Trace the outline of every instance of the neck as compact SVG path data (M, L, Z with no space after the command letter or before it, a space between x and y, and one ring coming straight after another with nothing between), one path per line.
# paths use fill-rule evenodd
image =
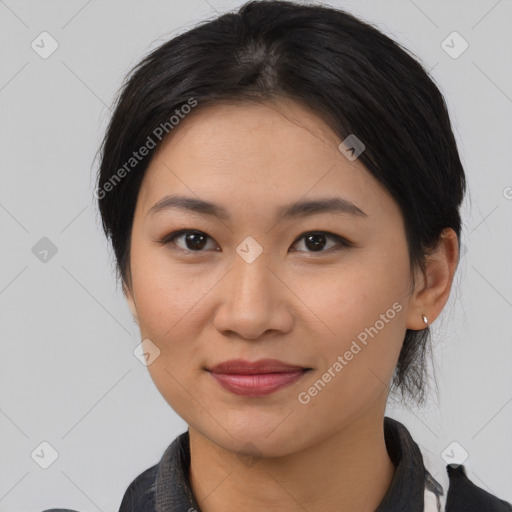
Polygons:
M338 431L316 443L290 455L258 459L254 465L244 464L237 454L223 449L189 426L191 464L189 476L193 493L202 512L221 512L275 510L286 512L354 512L374 512L382 501L393 480L394 466L386 449L383 423L384 413L382 408L378 411L369 411Z

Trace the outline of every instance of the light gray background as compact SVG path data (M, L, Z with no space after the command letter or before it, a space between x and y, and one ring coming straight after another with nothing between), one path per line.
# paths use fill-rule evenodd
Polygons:
M84 512L117 511L125 489L135 476L158 461L168 444L187 427L160 396L143 365L132 355L140 336L113 276L112 257L102 232L92 193L97 165L93 160L107 122L113 98L126 72L154 47L205 18L241 5L240 1L204 0L176 1L66 0L40 1L0 0L0 165L1 173L0 206L1 250L0 281L1 368L0 381L0 512L34 512L61 505ZM512 502L512 331L512 206L511 139L512 131L511 0L361 1L341 0L328 2L369 20L417 54L432 74L447 99L468 180L471 200L464 203L463 256L448 305L433 326L440 398L423 409L410 412L390 406L388 414L405 423L421 447L433 475L444 483L443 450L455 440L470 453L465 467L475 484ZM30 46L43 30L49 32L60 46L48 59L41 58ZM45 440L58 451L58 459L47 469L40 468L30 454ZM469 48L455 60L445 52L440 43L455 30L469 43ZM57 254L42 263L31 249L44 236L57 246Z

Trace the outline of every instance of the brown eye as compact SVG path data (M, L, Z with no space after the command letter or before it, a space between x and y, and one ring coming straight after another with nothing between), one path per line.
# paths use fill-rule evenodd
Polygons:
M211 237L200 231L190 230L182 230L171 233L160 242L165 245L172 244L176 246L176 250L186 252L201 252L207 244L207 240ZM181 246L174 241L182 238L183 241Z
M309 232L301 235L294 244L295 245L298 240L304 239L304 245L306 248L306 252L327 252L334 247L329 247L327 250L323 250L328 244L327 240L331 239L336 241L338 245L338 248L349 248L352 244L340 236L330 233L319 231L317 232Z

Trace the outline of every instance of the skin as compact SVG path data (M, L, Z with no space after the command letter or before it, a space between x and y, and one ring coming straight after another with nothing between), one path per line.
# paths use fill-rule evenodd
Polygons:
M456 232L445 228L437 251L429 258L426 273L416 275L416 287L412 293L406 240L402 215L397 204L357 159L351 162L338 150L339 138L307 107L283 99L263 104L234 103L204 107L189 114L162 144L149 165L138 196L131 238L130 285L125 284L126 298L144 339L150 339L161 353L147 368L164 399L189 425L191 456L190 478L193 491L203 512L276 510L309 512L374 511L385 496L395 472L385 446L383 422L389 387L406 329L424 329L423 312L432 324L447 302L457 262ZM223 389L204 368L234 358L250 359L273 358L312 369L298 381L265 397L241 397ZM346 214L322 213L284 221L275 220L277 207L304 199L334 196L348 198L367 214L366 219ZM311 387L366 328L372 326L396 302L402 307L307 405L299 402L298 395ZM149 209L167 194L179 194L219 203L231 213L231 221L172 209L148 216ZM207 234L206 245L198 251L182 236L165 245L159 243L167 234L186 228ZM311 231L329 232L345 238L354 245L345 248L328 235L318 251L301 235ZM238 255L235 249L250 235L264 250L251 264Z

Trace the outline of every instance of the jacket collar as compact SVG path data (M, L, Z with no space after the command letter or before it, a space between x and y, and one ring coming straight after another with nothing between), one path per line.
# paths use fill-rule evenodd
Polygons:
M389 417L384 417L384 434L388 453L395 467L395 473L390 487L376 512L390 512L423 511L425 503L425 490L435 495L439 505L439 496L443 494L443 490L441 486L430 474L425 468L422 455L418 446L414 441L406 427L399 422Z

